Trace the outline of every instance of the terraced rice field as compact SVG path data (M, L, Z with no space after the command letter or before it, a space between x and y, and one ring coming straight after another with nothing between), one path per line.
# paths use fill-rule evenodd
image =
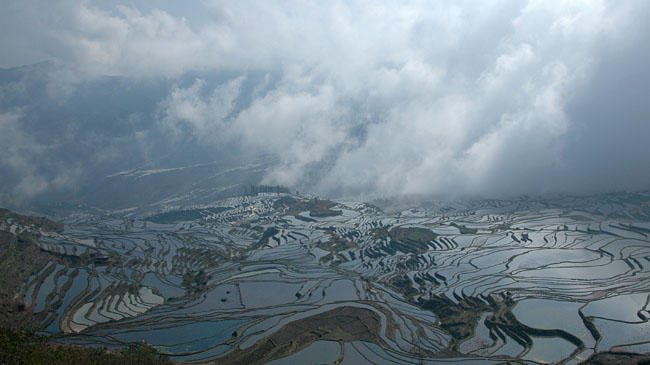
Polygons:
M54 335L58 342L111 347L145 341L177 361L196 362L215 360L225 363L301 363L313 360L346 364L370 363L471 362L499 363L505 359L539 362L580 362L596 352L615 350L650 353L650 224L642 217L649 195L620 195L550 201L485 201L444 207L431 205L388 214L369 204L343 201L331 203L286 194L227 199L193 213L191 222L167 213L164 224L148 221L146 217L82 216L66 220L64 233L41 232L40 245L44 250L69 258L65 262L48 264L30 278L17 295L33 314L31 324Z

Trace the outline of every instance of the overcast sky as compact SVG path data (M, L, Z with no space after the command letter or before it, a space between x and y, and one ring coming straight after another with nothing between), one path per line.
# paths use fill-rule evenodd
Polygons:
M650 188L650 1L644 1L284 1L0 1L0 67L7 68L48 60L67 66L66 85L110 74L131 79L179 77L189 72L230 71L235 76L215 85L199 78L189 85L177 85L165 90L155 113L157 127L171 135L189 130L205 146L236 142L251 151L278 156L281 163L267 175L266 182L306 188L315 193L332 196L453 195L503 196L524 194L579 193ZM21 115L14 110L0 111L0 128L15 129ZM251 100L242 107L236 102L245 88ZM261 75L250 87L251 74Z

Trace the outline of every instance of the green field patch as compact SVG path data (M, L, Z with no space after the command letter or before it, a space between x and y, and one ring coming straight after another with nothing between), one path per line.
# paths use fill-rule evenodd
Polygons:
M211 208L183 210L177 210L156 214L145 218L144 220L155 223L162 224L171 224L184 221L189 221L200 220L206 217L229 210L231 208L215 207L209 207Z
M453 221L450 225L455 227L458 228L460 233L463 234L475 234L479 231L477 229L473 228L468 228L467 226L459 224L457 224L454 222Z
M290 197L283 197L275 200L273 207L276 209L283 209L285 214L290 215L297 215L302 212L309 211L309 215L312 217L321 218L342 215L342 211L340 210L330 209L337 205L337 204L331 201L316 198L309 200L300 200Z

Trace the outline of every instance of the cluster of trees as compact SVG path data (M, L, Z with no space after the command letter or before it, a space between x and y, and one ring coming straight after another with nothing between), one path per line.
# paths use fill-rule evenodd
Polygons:
M244 186L244 191L243 195L248 196L255 196L260 193L288 193L290 192L288 188L281 185L250 185L248 186Z
M102 364L128 365L145 364L173 364L166 356L158 353L154 347L144 344L133 343L120 351L111 351L104 348L88 348L77 346L59 345L51 344L48 337L36 335L32 332L17 331L7 328L0 327L0 364Z

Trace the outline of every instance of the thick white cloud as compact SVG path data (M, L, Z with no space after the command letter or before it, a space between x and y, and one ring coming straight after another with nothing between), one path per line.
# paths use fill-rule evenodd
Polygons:
M224 120L233 110L233 102L239 94L243 78L242 76L212 90L209 96L203 98L204 82L198 78L189 88L175 87L170 94L159 106L159 117L162 124L176 136L183 134L183 128L190 128L189 132L203 143L216 142L220 136L221 131L224 127Z
M630 99L619 98L616 92L593 93L592 86L607 87L607 82L621 85L616 76L630 70L644 72L644 61L650 61L646 21L650 8L645 1L585 1L555 2L535 1L420 1L404 2L206 1L187 14L203 13L201 19L177 15L173 9L102 4L101 8L89 2L3 3L2 21L7 32L0 40L30 60L39 48L42 55L70 64L88 74L113 74L128 77L155 76L174 77L193 70L230 70L242 75L252 71L280 75L273 85L260 84L246 105L237 105L245 75L211 88L199 78L191 85L174 87L158 106L158 125L174 135L189 133L201 144L237 143L244 149L279 156L280 164L267 175L267 180L331 195L468 194L498 195L650 187L650 162L636 158L637 170L622 169L631 154L649 154L650 147L635 136L648 131L648 106L634 101L635 113L622 111L607 120L596 118L585 109L584 103L627 105ZM604 152L597 146L617 129L617 144L630 140L633 145ZM632 54L641 59L617 59L616 54ZM637 77L650 82L647 72ZM21 14L21 21L7 14Z
M62 163L54 162L47 162L49 154L53 147L51 144L38 143L22 125L24 111L19 109L0 113L0 164L2 168L3 182L0 188L0 200L6 204L22 204L37 195L46 191L67 188L74 184L81 173L80 168L69 165L64 167ZM39 168L45 165L52 165L56 167L54 172L50 171L43 171ZM11 179L16 181L7 181Z

